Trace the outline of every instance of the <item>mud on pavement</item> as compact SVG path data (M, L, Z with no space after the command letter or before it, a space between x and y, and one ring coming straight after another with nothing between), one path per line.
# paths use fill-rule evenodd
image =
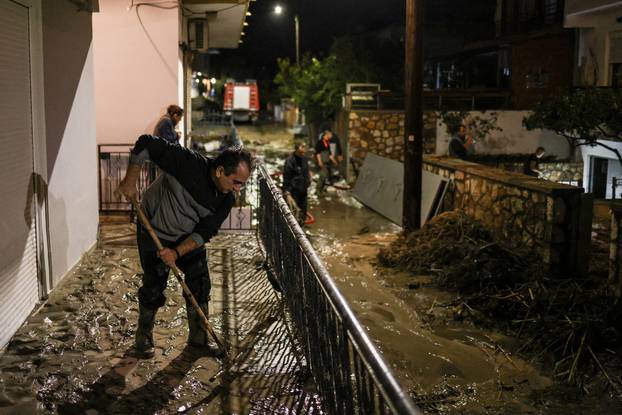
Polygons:
M47 301L23 325L0 356L0 414L60 413L73 414L187 413L192 414L322 412L315 389L308 376L303 355L292 341L291 325L280 297L271 287L261 267L261 257L255 234L222 235L213 239L208 252L212 285L209 320L228 346L230 361L220 361L186 346L187 328L185 305L178 282L171 276L166 293L167 303L158 311L154 333L156 356L149 360L137 360L132 350L138 310L137 291L140 285L141 270L134 241L133 224L109 224L102 227L102 244L87 254L55 290Z

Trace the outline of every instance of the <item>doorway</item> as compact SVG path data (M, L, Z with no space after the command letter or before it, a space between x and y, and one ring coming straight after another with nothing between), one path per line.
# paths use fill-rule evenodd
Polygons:
M590 187L595 199L602 199L606 198L607 188L608 164L608 159L604 158L596 157L591 157L591 163L590 170L591 176L590 183Z

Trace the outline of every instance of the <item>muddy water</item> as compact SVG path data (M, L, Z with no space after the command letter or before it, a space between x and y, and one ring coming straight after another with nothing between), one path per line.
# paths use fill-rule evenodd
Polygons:
M608 399L606 395L582 396L577 390L558 384L535 364L516 354L521 342L497 332L474 327L463 317L471 311L456 301L454 295L431 287L429 277L408 275L379 267L374 263L378 249L394 239L400 228L360 204L349 192L331 188L319 199L312 184L309 201L310 211L316 218L316 223L306 228L308 236L360 320L394 371L399 380L411 393L420 407L429 412L448 414L558 414L581 413L599 414L622 413L622 404ZM248 134L258 153L264 153L270 171L279 171L292 139L285 144L280 136L266 142L266 134L255 134L249 129Z
M608 400L606 393L601 396L579 396L577 391L558 385L538 367L513 353L521 346L516 340L496 332L474 327L462 319L470 310L454 300L454 296L429 286L429 277L409 275L380 267L374 263L379 248L386 245L395 238L399 228L358 203L349 192L333 190L315 202L311 209L317 221L306 229L310 239L358 317L393 369L400 382L411 392L420 406L427 411L438 413L467 413L478 414L501 413L532 413L545 414L592 413L599 414L622 413L621 402Z
M424 277L417 282L410 275L399 274L377 267L374 260L379 248L394 239L400 228L362 205L348 192L329 187L327 192L320 197L316 196L313 184L309 192L310 212L316 217L316 223L306 228L307 235L326 264L327 268L350 303L354 311L393 369L400 382L414 395L420 397L419 403L426 410L444 413L535 413L539 411L531 398L533 391L543 391L552 385L552 379L541 375L536 368L507 351L514 345L513 341L497 333L484 331L464 324L454 324L454 310L444 305L452 302L453 298L447 293L429 288ZM279 171L287 153L274 142L270 148L262 148L269 171ZM421 288L414 290L408 288L414 283Z
M298 412L321 413L319 402L304 368L304 359L292 344L291 329L281 300L272 289L259 265L261 260L254 235L224 235L216 237L208 253L213 287L209 319L229 349L229 359L218 360L203 351L186 347L187 329L185 307L179 284L171 277L166 293L168 302L157 314L155 331L156 357L148 360L137 360L132 349L137 313L136 293L140 283L140 268L133 240L133 229L127 225L107 225L102 228L103 245L86 255L76 268L53 293L48 301L27 320L0 357L0 414L58 413L63 414L94 414L173 413L208 414L249 413L262 414Z

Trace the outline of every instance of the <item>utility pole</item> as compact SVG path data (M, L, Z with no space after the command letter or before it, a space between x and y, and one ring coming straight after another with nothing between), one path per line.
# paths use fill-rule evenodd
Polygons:
M302 0L296 0L295 5L294 21L295 23L295 41L296 65L300 67L300 19L299 17L302 13Z
M299 21L299 17L297 13L294 18L295 22L295 31L296 51L296 65L299 66L300 64L300 38Z
M405 117L404 140L404 176L402 224L405 231L411 232L421 227L422 168L423 138L423 101L422 88L423 66L423 0L406 0L405 60Z

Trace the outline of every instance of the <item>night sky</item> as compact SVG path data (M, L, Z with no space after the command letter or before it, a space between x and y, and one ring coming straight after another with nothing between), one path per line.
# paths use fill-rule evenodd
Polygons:
M294 14L297 9L300 20L301 55L310 52L316 56L323 56L327 55L333 40L346 34L354 34L372 31L395 25L404 25L405 13L405 0L259 0L250 3L249 11L253 14L246 19L249 24L245 30L244 42L238 50L222 50L220 55L211 56L211 66L223 74L227 73L237 78L250 77L258 79L271 79L275 74L277 57L289 57L292 63L295 59L295 43ZM278 4L284 8L284 13L278 16L273 13L274 6Z
M276 62L277 57L288 57L295 62L295 41L294 16L297 10L300 20L301 44L301 56L308 52L320 58L327 55L334 40L345 35L375 32L391 27L405 28L405 0L259 0L250 3L251 16L246 19L249 24L245 30L244 42L239 49L223 50L217 55L211 55L205 65L210 68L209 72L218 78L232 77L238 80L252 78L269 83L275 76L277 67ZM426 56L455 52L451 50L443 50L450 44L447 40L455 37L475 40L483 33L490 33L493 20L496 0L425 0L424 26L425 30L424 42ZM284 13L276 16L273 11L276 4L283 6ZM402 56L395 58L403 60Z

